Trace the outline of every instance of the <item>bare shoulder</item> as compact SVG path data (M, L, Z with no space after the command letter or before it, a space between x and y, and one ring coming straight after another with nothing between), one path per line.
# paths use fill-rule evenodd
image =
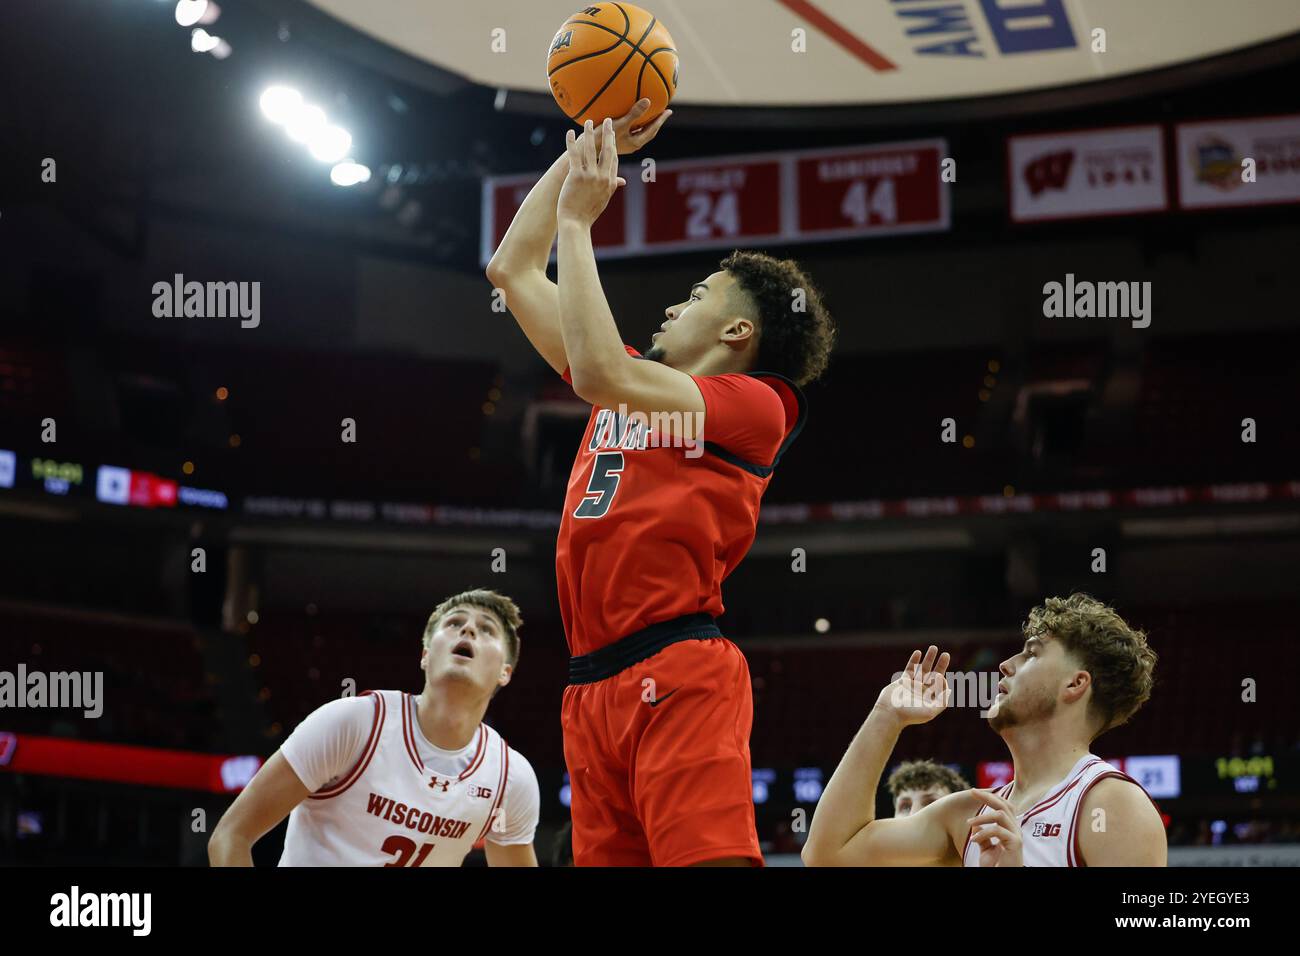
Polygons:
M1099 780L1088 790L1080 804L1076 824L1076 848L1081 864L1092 866L1167 866L1167 840L1162 819L1152 800L1136 782L1124 777L1106 777Z

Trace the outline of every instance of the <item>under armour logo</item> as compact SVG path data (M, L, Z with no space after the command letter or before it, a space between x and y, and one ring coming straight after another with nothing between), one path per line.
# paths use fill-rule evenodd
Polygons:
M431 779L429 785L431 789L441 786L442 792L447 792L451 782L450 778L441 779L435 775L431 775Z

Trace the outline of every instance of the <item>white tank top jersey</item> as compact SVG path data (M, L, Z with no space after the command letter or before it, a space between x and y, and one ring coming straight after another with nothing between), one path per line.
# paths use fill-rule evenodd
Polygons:
M1029 867L1081 867L1086 865L1080 856L1078 842L1078 827L1090 825L1080 819L1079 815L1085 796L1098 781L1108 778L1125 779L1142 789L1135 780L1094 755L1086 754L1074 766L1064 779L1033 806L1019 815L1022 838L1023 865ZM972 843L968 834L962 856L963 866L977 868L980 864L980 846ZM1013 788L1014 780L994 792L1006 800ZM977 817L992 812L991 808L983 807Z
M333 701L316 709L285 742L281 751L303 783L314 792L291 812L280 866L458 866L481 837L503 845L532 843L541 801L532 767L493 729L482 722L468 746L452 753L432 746L419 729L415 695L397 691L369 691L357 697Z

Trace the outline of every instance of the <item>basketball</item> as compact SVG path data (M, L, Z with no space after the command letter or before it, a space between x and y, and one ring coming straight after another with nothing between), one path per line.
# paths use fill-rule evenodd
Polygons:
M565 114L581 126L589 118L595 123L625 115L640 98L648 98L652 105L639 121L643 125L651 122L665 110L675 94L678 82L678 57L672 37L665 26L651 12L627 3L602 3L590 5L564 22L551 41L547 66L548 83L556 101Z

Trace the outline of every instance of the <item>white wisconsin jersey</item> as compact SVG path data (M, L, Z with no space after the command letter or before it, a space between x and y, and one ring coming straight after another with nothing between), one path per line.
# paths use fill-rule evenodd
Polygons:
M1135 780L1094 755L1088 753L1078 761L1064 779L1033 806L1019 815L1022 838L1023 864L1028 867L1074 867L1085 866L1079 852L1078 827L1090 825L1090 821L1080 819L1079 815L1085 796L1098 781L1108 778L1122 778L1140 787ZM971 842L968 834L962 856L963 866L976 867L980 866L980 846ZM994 792L1006 800L1014 786L1014 780ZM994 812L988 807L983 807L977 817Z
M459 866L501 811L508 769L508 746L496 731L481 723L473 758L459 777L442 776L425 768L415 742L415 697L399 691L370 691L375 706L372 728L360 758L347 774L310 795L291 812L280 866Z

